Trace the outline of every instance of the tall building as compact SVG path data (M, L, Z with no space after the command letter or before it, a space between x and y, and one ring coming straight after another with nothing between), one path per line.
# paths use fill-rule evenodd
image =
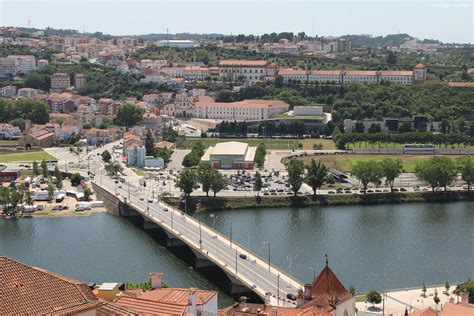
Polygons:
M13 58L4 57L0 57L0 77L4 77L3 78L7 77L14 76L17 74L18 64L18 60L17 60Z
M420 63L415 66L413 72L414 82L418 83L423 82L426 80L427 72L427 67L423 64Z
M60 92L65 90L69 88L70 86L70 78L69 74L63 73L55 73L51 78L51 92Z
M83 74L76 74L75 77L75 89L78 90L84 88L86 84L86 76Z
M22 74L27 74L36 69L36 60L34 56L32 55L11 55L6 58L16 59L17 61L17 67L16 72Z

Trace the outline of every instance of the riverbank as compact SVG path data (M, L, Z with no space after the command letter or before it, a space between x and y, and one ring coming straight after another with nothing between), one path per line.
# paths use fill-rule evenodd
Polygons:
M319 206L362 205L393 204L423 202L437 202L474 201L474 191L468 192L457 192L450 191L446 192L412 192L398 193L356 194L342 194L311 196L262 196L258 197L254 196L246 197L216 197L190 196L187 206L188 210L207 211L241 209L264 208L298 207ZM163 200L172 205L184 209L184 205L181 198L167 197Z

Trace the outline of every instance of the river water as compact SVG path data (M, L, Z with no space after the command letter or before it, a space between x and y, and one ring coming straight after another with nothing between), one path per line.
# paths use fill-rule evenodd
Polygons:
M474 275L474 202L458 202L443 204L408 204L373 206L354 206L240 210L217 212L214 218L208 213L202 213L201 219L212 227L215 223L217 229L229 235L232 227L232 238L267 259L269 241L271 261L304 282L308 282L324 267L324 255L328 254L330 266L346 286L352 285L362 293L374 287L379 290L418 286L424 281L428 284L462 281ZM195 287L218 290L214 284L172 253L149 234L128 220L102 213L86 217L42 218L29 218L14 220L0 220L0 255L5 255L28 264L37 266L88 282L139 281L147 280L149 271L164 271L164 282L174 287ZM220 291L220 306L231 302L230 297Z

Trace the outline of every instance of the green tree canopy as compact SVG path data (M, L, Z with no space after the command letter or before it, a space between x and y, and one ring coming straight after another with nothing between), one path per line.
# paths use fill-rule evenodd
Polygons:
M182 170L177 180L176 181L176 187L177 187L183 192L184 192L185 196L189 196L194 190L197 186L197 178L196 173L194 170L185 168L187 169Z
M455 179L457 175L457 170L456 166L454 162L451 158L438 156L435 156L427 160L419 163L415 166L415 173L420 180L425 181L431 185L433 192L436 187L444 187L445 191L447 190L447 186L451 184Z
M214 179L215 175L211 162L207 161L201 161L198 166L198 182L201 183L203 192L205 192L207 197L208 195L209 197L209 190L211 189L211 185Z
M472 157L468 156L464 156L457 159L458 170L461 174L462 175L462 179L466 182L468 191L470 191L471 187L471 186L474 182L474 160Z
M288 172L288 181L295 196L296 196L303 182L304 170L304 163L300 160L295 159L297 158L291 158L287 164L286 168Z
M255 174L254 178L255 180L253 187L254 187L254 191L258 192L257 193L257 196L259 196L259 194L262 188L262 178L259 172L257 171Z
M307 171L304 181L307 184L313 189L313 194L316 195L318 189L323 185L327 178L328 168L320 161L315 162L315 159L312 159L309 165L305 166Z
M130 103L124 103L118 107L117 114L115 120L115 124L129 128L135 125L143 120L143 113L140 107L137 106Z
M400 176L403 170L403 165L401 159L396 159L386 158L381 161L380 165L382 169L382 174L385 179L386 183L390 185L391 191L392 193L395 179Z
M377 163L373 161L358 161L352 169L352 175L362 183L363 187L364 193L366 193L368 184L371 183L375 184L377 186L381 184L381 180L383 176L381 166Z
M367 302L374 304L372 305L378 304L382 302L382 298L380 293L378 291L374 290L371 290L366 294Z

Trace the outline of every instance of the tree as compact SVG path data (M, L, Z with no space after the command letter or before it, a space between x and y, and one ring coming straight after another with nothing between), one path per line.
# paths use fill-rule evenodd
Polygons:
M155 143L151 130L148 130L146 134L145 143L146 155L149 156L155 156L156 154Z
M288 172L288 181L295 196L296 196L303 182L304 168L304 163L300 160L295 159L297 158L291 158L288 163L286 167L286 168Z
M307 173L304 181L307 184L313 189L313 195L316 195L318 189L323 185L327 178L328 168L320 161L316 162L315 159L312 159L309 165L306 166Z
M440 302L440 299L436 290L435 291L433 299L434 303L435 301L436 307L437 307Z
M259 168L263 167L265 161L266 151L266 147L264 143L260 143L257 148L256 151L254 161Z
M436 156L417 164L415 168L415 173L418 178L422 181L428 182L431 186L433 192L436 187L444 187L445 191L447 190L447 186L451 184L455 180L457 176L457 170L456 166L454 162L451 158L445 157Z
M445 283L446 294L449 295L449 292L450 286L447 280Z
M79 173L75 173L71 175L70 180L72 186L78 186L80 183L82 179Z
M386 158L381 161L380 165L382 170L382 174L385 179L385 182L390 185L391 191L392 193L395 179L400 176L403 170L403 167L401 159L394 159Z
M457 159L458 170L461 174L463 180L466 182L467 186L467 190L470 191L471 187L471 186L474 182L474 160L472 157L468 156L464 156Z
M427 290L425 282L423 280L422 287L422 296L425 297L426 297L426 294Z
M213 169L213 175L214 173L213 179L211 183L211 190L213 191L214 197L215 197L217 193L224 189L227 185L227 182L223 175L216 169Z
M388 64L392 64L392 65L397 63L397 59L395 54L391 51L389 51L387 55L387 62Z
M257 171L255 174L254 178L255 180L253 187L254 187L254 191L258 192L257 193L257 196L259 196L259 194L262 188L262 179L260 173Z
M106 163L105 169L108 175L112 175L110 176L115 177L124 170L122 166L119 162L115 161L114 161L107 164Z
M51 177L49 177L47 186L48 196L49 199L51 203L52 199L53 201L54 195L54 186L53 186Z
M460 284L458 284L456 288L453 292L455 294L458 296L459 296L465 293L468 293L468 301L470 304L474 304L474 281L471 280L471 278L468 278L468 280Z
M32 172L34 176L37 176L41 174L37 161L33 161L32 168Z
M108 150L104 150L101 154L102 160L106 163L108 163L112 158L111 154L110 153Z
M382 298L380 293L378 291L374 290L371 290L366 294L366 298L368 302L373 304L373 307L375 304L379 304L382 302Z
M115 124L120 126L124 126L127 128L131 127L135 125L139 122L143 120L143 113L140 107L137 106L130 103L125 103L121 105L120 105L117 111L117 114L115 120Z
M157 152L157 156L162 158L163 159L165 163L167 163L171 160L171 156L172 154L171 150L167 149L168 148L162 148L164 149L159 149Z
M83 192L84 194L84 196L86 200L90 200L90 198L93 194L92 190L88 187L86 187Z
M363 186L364 194L366 193L368 184L371 183L375 184L377 186L381 184L381 180L383 176L382 173L382 169L379 164L373 161L358 161L352 169L352 175L361 182Z
M203 161L199 163L199 164L197 172L198 172L198 177L199 181L202 185L202 189L206 194L206 196L209 196L209 191L211 187L211 185L214 179L215 173L213 173L213 168L211 162L207 161Z
M47 178L49 176L49 172L47 164L45 160L42 160L41 165L41 171L44 178Z
M191 169L183 169L178 178L176 181L176 187L180 188L180 190L184 192L185 196L189 196L194 190L197 186L197 177L195 171Z
M11 125L19 127L22 131L25 129L26 123L24 119L22 118L17 118L10 121L10 123Z
M56 186L58 190L61 190L63 188L62 175L60 171L56 165L54 171L54 176L56 179Z

